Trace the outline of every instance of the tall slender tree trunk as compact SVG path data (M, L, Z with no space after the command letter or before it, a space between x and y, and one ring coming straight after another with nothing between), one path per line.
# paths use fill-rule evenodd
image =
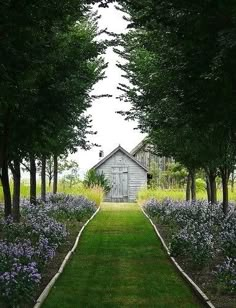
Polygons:
M0 178L2 182L2 178L3 166L4 158L5 154L4 156L4 151L3 147L4 147L3 143L2 136L0 136Z
M192 201L196 201L196 174L195 170L191 170L190 174L191 178L191 195Z
M13 164L10 164L10 166L13 176L13 183L14 181L13 188L13 218L14 222L19 222L20 220L20 190L21 180L20 161L18 160L14 160Z
M191 195L190 186L191 188L191 177L189 172L187 177L186 192L186 201L190 201Z
M57 155L53 155L53 194L56 194L57 193L58 179L58 159Z
M12 208L11 195L9 179L8 168L8 144L9 140L10 122L10 110L8 107L6 111L2 110L2 114L4 115L4 119L2 125L2 133L0 136L0 176L3 188L4 202L4 211L5 217L8 217L12 212Z
M209 178L211 193L211 204L216 204L217 202L217 193L216 178L217 174L216 176L216 170L212 170L214 169L210 170L209 171Z
M7 160L9 135L10 125L10 112L9 108L4 112L2 109L2 113L5 115L3 120L2 127L2 134L0 134L0 177L2 177L3 172L3 168L5 168L5 166L4 166L6 162L5 161Z
M228 189L229 173L229 169L226 167L222 167L221 169L220 167L222 182L223 198L223 204L222 202L223 210L224 214L226 215L228 211L228 201L229 203L228 196Z
M206 175L206 189L207 193L208 203L212 202L211 201L211 193L210 182L209 177L210 176Z
M31 204L36 204L36 166L35 159L34 155L31 155L30 158L30 200Z
M49 158L46 164L47 164L47 170L48 170L47 174L49 182L49 189L51 192L51 185L53 176L52 163L52 159L50 156L50 160Z
M6 218L11 215L12 215L12 204L10 187L9 178L8 168L8 164L7 160L3 160L2 165L2 174L1 178L2 182L4 199L4 210L5 218Z
M41 174L41 197L42 201L44 201L45 203L46 197L46 159L45 155L42 156L42 160L41 163L42 161Z
M234 174L234 170L233 168L231 175L231 190L232 194L234 191L234 187L235 179Z
M211 204L216 204L217 202L217 193L216 178L214 177L210 180L211 194Z

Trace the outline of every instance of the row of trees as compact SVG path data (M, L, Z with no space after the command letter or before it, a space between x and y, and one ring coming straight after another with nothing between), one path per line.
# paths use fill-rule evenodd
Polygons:
M179 0L163 1L159 0L137 1L121 0L122 9L131 16L130 23L131 30L126 34L121 36L119 42L123 48L116 51L127 61L124 65L120 65L130 83L119 85L123 92L121 98L132 103L131 111L125 113L126 118L138 120L140 129L148 134L157 154L173 158L182 164L188 169L190 178L194 184L196 170L200 168L205 170L208 180L208 198L210 202L216 203L216 176L220 175L222 180L223 196L223 210L225 214L228 209L228 182L231 171L234 169L236 153L236 56L236 4L234 0L224 1L205 0L200 2L196 0L191 1Z
M49 192L57 193L58 181L62 183L64 188L68 184L70 188L75 184L80 183L79 172L79 165L75 160L70 160L64 156L58 157L57 161L55 166L52 155L51 157L47 157L44 168L42 173L42 162L36 160L36 170L37 176L41 176L41 199L45 201L45 194L46 196L45 188L48 187ZM30 172L30 164L25 161L21 161L21 169L24 173L26 172ZM61 177L59 180L59 175Z
M42 198L45 198L46 186L46 162L49 157L53 157L54 173L54 185L57 185L58 157L75 151L78 146L88 150L91 146L87 139L87 134L92 134L90 117L84 113L90 107L93 98L90 94L92 88L95 83L104 77L104 70L106 66L102 57L107 43L98 41L97 17L91 13L89 3L94 1L77 0L35 1L7 1L1 4L0 59L0 176L3 188L5 204L5 216L13 215L15 222L20 220L20 211L19 207L21 170L20 165L23 160L28 162L30 173L30 199L32 203L36 203L36 159L41 162L41 176ZM13 191L13 201L11 197L8 170L9 166L13 175L14 184Z

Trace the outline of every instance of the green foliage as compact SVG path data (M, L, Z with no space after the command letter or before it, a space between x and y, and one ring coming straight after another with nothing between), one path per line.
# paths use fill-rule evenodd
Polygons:
M150 187L154 187L158 186L159 182L160 174L160 169L158 167L157 163L153 161L151 161L149 172L150 173L152 177L149 183Z
M127 112L123 112L127 119L134 119L138 121L138 127L144 132L148 133L150 141L154 146L156 152L163 156L172 157L190 170L195 170L200 168L209 169L219 169L224 182L228 182L228 172L234 166L236 153L235 140L236 125L235 116L235 92L232 86L235 82L236 74L236 61L234 55L236 51L236 6L235 1L217 2L213 0L200 2L196 0L189 2L179 0L169 1L156 0L140 1L121 1L124 11L131 15L130 32L120 36L120 42L122 49L115 50L127 61L120 66L129 82L119 85L123 93L120 98L131 103L131 109ZM227 198L224 198L224 210L226 209Z
M91 129L91 117L85 114L87 110L91 105L94 98L90 93L95 83L104 78L104 70L106 65L101 55L105 52L106 45L103 41L95 39L99 33L96 13L91 13L90 3L95 1L85 1L68 0L31 3L27 4L25 0L12 4L7 0L2 7L3 20L1 24L3 33L9 33L1 38L2 47L0 53L0 72L1 76L0 87L0 167L9 165L11 161L17 161L18 165L23 160L34 159L44 157L48 158L52 155L57 156L75 152L78 147L89 150L92 145L88 139L88 135L94 133ZM8 216L11 211L10 199L5 206ZM2 185L8 186L7 179Z
M206 182L200 178L197 178L196 181L196 191L199 192L200 192L204 193L206 189Z
M94 187L99 186L97 187L102 187L107 194L110 190L111 189L109 181L105 176L103 173L97 173L95 169L91 169L86 173L85 178L83 184L84 182L85 187Z
M163 171L160 167L159 168L157 163L153 161L152 163L151 161L150 171L152 178L150 181L150 188L172 189L184 188L185 185L188 172L184 166L178 163L172 162L167 163L166 168L167 169Z
M72 160L67 160L65 157L64 159L60 159L58 163L58 173L64 174L62 179L61 182L65 185L68 183L70 187L71 187L79 182L79 166L77 162Z

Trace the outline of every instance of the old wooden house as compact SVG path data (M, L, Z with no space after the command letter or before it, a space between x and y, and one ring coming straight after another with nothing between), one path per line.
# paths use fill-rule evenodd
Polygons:
M133 156L120 146L119 146L111 152L111 153L101 160L93 167L97 172L102 173L102 171L108 180L109 180L111 188L110 192L105 196L105 201L114 202L132 202L136 200L137 192L143 187L147 187L147 175L148 169L141 163L133 157Z
M148 143L146 139L144 139L131 151L131 155L138 161L148 169L149 173L151 173L152 165L153 164L155 164L155 167L161 172L165 172L167 169L169 164L174 162L173 158L159 156L153 153L151 145Z

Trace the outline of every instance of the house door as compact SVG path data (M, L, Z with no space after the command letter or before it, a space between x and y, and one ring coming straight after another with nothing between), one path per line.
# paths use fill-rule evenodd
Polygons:
M112 170L112 184L111 195L112 201L117 202L123 202L128 201L128 168L126 167L113 167Z

